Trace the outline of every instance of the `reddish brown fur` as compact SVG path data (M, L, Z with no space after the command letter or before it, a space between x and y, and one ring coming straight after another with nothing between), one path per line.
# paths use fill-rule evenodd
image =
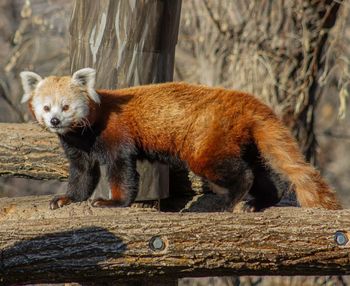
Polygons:
M240 145L251 139L249 132L252 122L251 115L257 107L264 107L266 112L271 114L270 110L255 99L242 93L234 92L222 89L212 89L205 87L189 85L182 83L175 84L155 85L119 90L99 90L102 102L98 112L100 118L96 119L106 123L106 127L102 134L103 139L112 146L125 139L124 128L131 132L132 140L138 140L145 149L165 151L173 155L178 155L189 163L192 170L199 174L207 172L206 167L219 159L228 156L240 156ZM223 137L223 133L228 132L235 135ZM223 117L232 119L228 122L221 121ZM121 112L114 111L121 108ZM220 147L217 143L220 138ZM127 103L123 103L123 97ZM176 108L181 104L182 108ZM247 115L245 111L250 111ZM209 159L208 154L212 154Z
M276 171L293 183L300 204L305 207L322 207L330 209L336 209L341 208L333 192L313 167L306 163L299 151L296 143L288 131L269 108L251 95L241 92L180 83L169 83L165 84L152 85L116 90L97 90L101 98L101 105L90 102L90 122L104 126L101 136L106 145L112 148L120 143L129 141L137 144L146 150L155 150L168 153L187 162L189 167L197 174L212 180L217 180L217 175L213 167L218 161L231 157L239 157L241 152L241 146L254 142L267 162Z
M111 199L114 200L119 201L123 201L125 199L124 195L124 191L120 189L120 186L112 184L111 187Z
M35 114L33 108L31 100L28 104L29 109L33 117L35 118Z
M125 191L120 188L121 187L115 184L111 183L110 182L110 187L111 199L109 200L101 199L97 199L93 201L93 206L104 207L112 206L117 205L121 202L125 200Z

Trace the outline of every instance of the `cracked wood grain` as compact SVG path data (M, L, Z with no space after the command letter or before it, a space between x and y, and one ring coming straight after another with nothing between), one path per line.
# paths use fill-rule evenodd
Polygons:
M0 123L0 176L13 176L40 179L56 179L63 180L67 178L68 174L68 163L65 157L64 152L59 143L57 136L44 130L35 124L30 123L24 124L4 123Z
M48 210L48 196L0 199L0 281L6 285L15 283L89 282L104 282L132 280L164 280L190 276L253 275L345 275L350 273L349 248L335 244L334 235L337 230L350 230L350 214L349 210L335 211L328 211L313 209L287 208L273 208L261 213L234 214L230 213L159 213L151 210L127 208L123 209L104 209L92 208L88 202L73 205L54 211ZM150 247L150 240L158 235L164 244L164 249L159 251Z

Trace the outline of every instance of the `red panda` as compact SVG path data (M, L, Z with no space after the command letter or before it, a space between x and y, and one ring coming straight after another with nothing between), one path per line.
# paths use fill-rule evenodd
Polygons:
M213 191L225 197L234 207L248 192L255 198L249 202L250 209L259 210L275 204L281 199L281 182L289 184L293 188L302 207L320 207L328 209L341 209L335 194L314 168L305 161L288 129L281 123L272 110L253 96L243 92L176 82L141 86L116 90L95 90L95 69L85 68L74 73L72 77L66 76L61 77L51 76L43 79L36 73L25 71L20 74L24 91L22 102L28 102L31 110L39 124L58 135L70 164L70 171L67 191L65 195L55 197L49 205L53 209L75 202L89 200L99 180L99 164L106 164L112 199L96 199L91 204L97 207L108 206L127 207L135 200L138 188L138 174L136 170L136 160L180 161L197 175L207 180Z

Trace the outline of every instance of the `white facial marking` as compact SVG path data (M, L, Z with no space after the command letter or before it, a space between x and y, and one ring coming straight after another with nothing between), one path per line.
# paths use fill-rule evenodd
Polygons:
M52 132L63 134L69 131L74 125L83 126L84 124L83 120L87 116L89 111L87 99L83 96L75 98L74 100L69 101L63 97L57 96L48 96L44 97L34 97L32 103L34 113L39 123L45 126Z
M37 74L28 71L22 72L20 74L24 91L22 102L26 102L30 101L30 105L39 124L44 126L51 131L56 133L63 134L75 128L80 127L84 128L90 125L87 118L90 109L89 104L92 101L99 104L101 100L94 87L96 74L95 70L91 68L84 68L74 73L72 77L57 77L53 76L43 79Z

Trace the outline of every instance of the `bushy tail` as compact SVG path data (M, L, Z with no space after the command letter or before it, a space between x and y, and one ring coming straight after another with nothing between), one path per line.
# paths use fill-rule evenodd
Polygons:
M322 178L317 170L309 164L305 162L304 158L299 149L296 142L287 128L282 125L278 120L273 119L268 121L260 120L254 123L253 134L257 146L261 155L274 170L293 184L299 202L302 207L320 207L328 209L341 209L341 206L338 202L334 192Z

